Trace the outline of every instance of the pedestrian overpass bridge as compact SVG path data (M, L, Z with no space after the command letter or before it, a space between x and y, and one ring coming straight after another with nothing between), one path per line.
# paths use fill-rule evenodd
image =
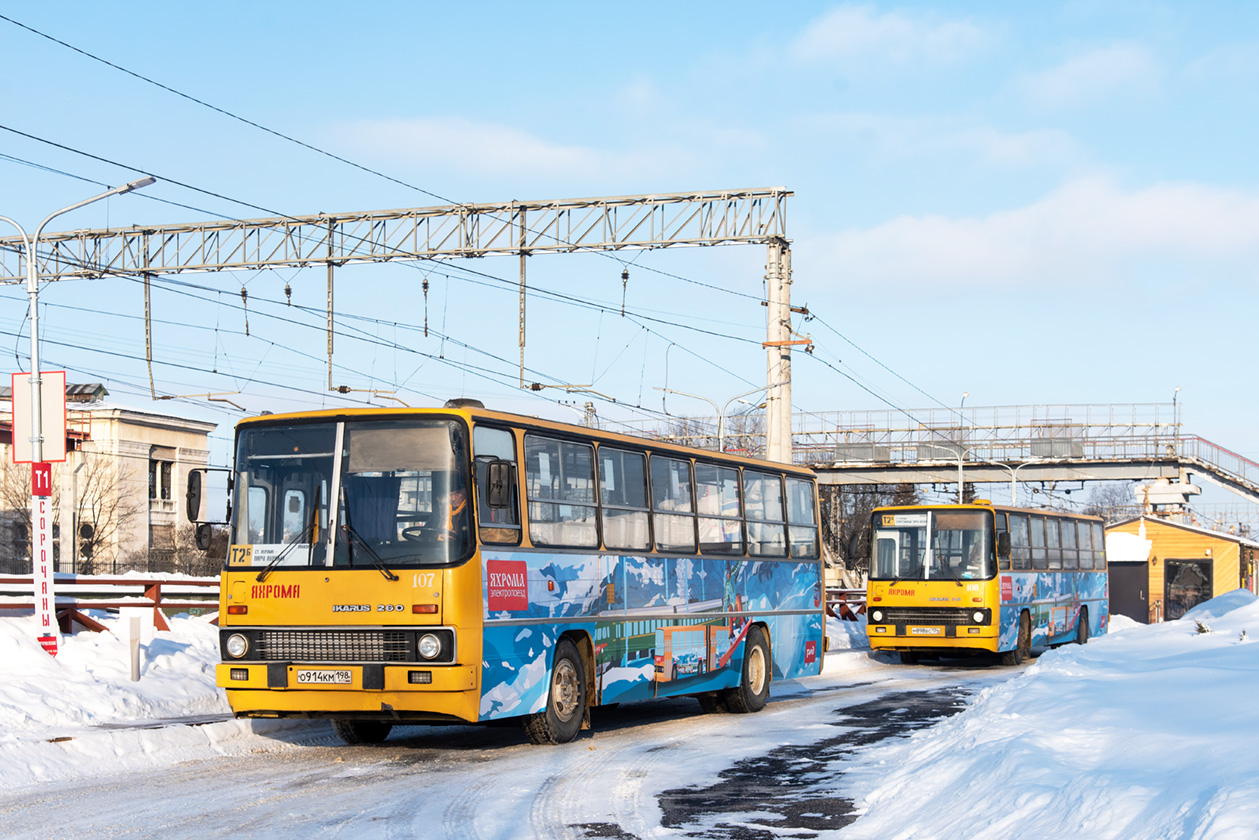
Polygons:
M958 484L959 470L965 483L1007 485L1012 491L1018 482L1063 482L1113 480L1184 480L1189 472L1259 504L1259 463L1182 429L1177 404L1168 404L1016 406L851 412L796 413L793 418L794 462L814 468L822 483L835 485ZM758 416L751 414L725 418L679 418L632 431L691 445L757 454L764 451L763 427ZM994 489L994 501L1008 498Z

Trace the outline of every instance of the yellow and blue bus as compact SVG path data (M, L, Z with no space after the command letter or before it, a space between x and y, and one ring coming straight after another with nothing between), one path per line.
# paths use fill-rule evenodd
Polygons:
M912 664L925 656L967 655L985 651L998 654L1005 665L1017 665L1037 650L1067 642L1086 643L1091 636L1106 633L1109 618L1108 585L1102 519L1056 511L1002 507L980 500L970 505L879 507L871 514L872 557L867 589L867 633L872 650L897 651L903 663Z
M220 620L222 660L216 675L237 717L328 717L341 737L351 743L381 741L395 724L482 722L519 718L535 743L563 743L588 726L590 707L663 696L696 696L705 710L757 711L767 702L771 680L819 674L824 650L824 607L815 476L804 469L493 411L473 401L453 401L441 409L362 409L264 415L238 423L231 493L230 548L222 578ZM190 481L190 512L200 503Z

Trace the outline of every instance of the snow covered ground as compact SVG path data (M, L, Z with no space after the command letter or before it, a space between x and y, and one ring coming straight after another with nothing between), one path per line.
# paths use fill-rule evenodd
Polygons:
M1047 653L1016 678L980 692L967 711L911 736L874 745L836 784L836 792L854 800L862 818L832 835L844 838L1108 838L1243 838L1259 834L1259 737L1255 733L1252 695L1259 686L1259 649L1250 645L1259 632L1259 602L1239 591L1203 605L1182 620L1148 628L1116 617L1110 635ZM302 749L300 737L273 737L283 730L327 730L322 722L236 722L213 681L218 631L200 619L177 618L145 646L141 680L131 682L127 636L120 619L112 633L65 636L59 657L50 658L35 641L33 618L0 616L0 788L11 794L34 785L50 786L197 759ZM825 676L868 670L883 679L906 669L868 653L861 624L832 621ZM676 836L656 820L651 837ZM172 719L191 719L199 725L163 725Z

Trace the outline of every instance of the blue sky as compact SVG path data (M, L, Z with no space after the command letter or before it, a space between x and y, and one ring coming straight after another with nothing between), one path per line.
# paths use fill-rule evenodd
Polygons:
M820 320L796 325L817 343L814 359L796 354L793 403L803 411L882 409L966 405L1168 403L1179 385L1185 429L1259 461L1249 346L1259 252L1256 93L1259 89L1258 7L1239 3L847 4L795 2L772 11L753 3L526 4L138 3L71 4L0 4L0 14L172 89L405 182L412 189L306 150L1 20L0 212L32 229L48 212L149 171L161 183L59 219L53 230L434 205L446 200L482 202L786 185L797 305L807 304ZM753 246L634 254L625 305L659 322L620 318L622 263L599 256L533 257L529 284L600 303L604 312L530 298L527 357L535 381L589 385L618 403L596 402L601 416L631 419L661 409L661 386L724 401L764 382L762 285L764 249ZM517 261L486 259L469 266L510 282L480 286L456 267L386 265L341 270L337 298L371 339L337 338L337 384L391 390L414 406L466 395L509 410L572 418L556 390L527 396L515 391ZM225 392L253 412L346 404L327 390L321 315L302 314L303 328L279 320L286 282L297 305L324 306L324 270L317 270L178 276L207 288L192 299L160 281L154 294L155 390L173 395ZM114 279L46 286L40 320L46 364L69 368L71 381L104 380L121 402L150 406L138 284ZM0 288L0 342L24 357L25 291ZM190 399L178 410L230 425L240 414ZM671 413L712 413L706 402L669 398ZM250 291L249 337L239 308L242 285ZM415 331L425 318L442 340Z

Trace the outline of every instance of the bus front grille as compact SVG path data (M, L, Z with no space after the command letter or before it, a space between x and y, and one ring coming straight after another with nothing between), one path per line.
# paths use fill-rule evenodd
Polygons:
M972 610L947 608L883 608L884 617L881 623L888 624L931 625L964 625L973 624Z
M257 658L266 661L341 662L401 662L414 660L408 633L404 631L374 630L263 630L257 636Z

